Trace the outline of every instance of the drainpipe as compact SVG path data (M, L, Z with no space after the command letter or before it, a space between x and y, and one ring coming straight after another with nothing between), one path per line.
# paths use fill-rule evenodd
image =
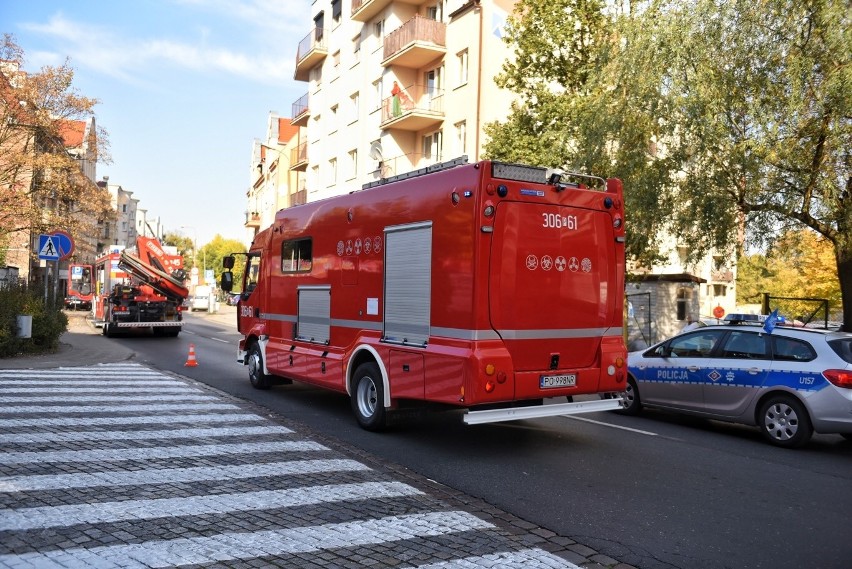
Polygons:
M478 59L477 88L476 121L475 150L476 154L473 161L476 162L480 160L480 143L481 121L482 79L483 57L483 9L481 5L481 0L474 0L475 8L479 15Z

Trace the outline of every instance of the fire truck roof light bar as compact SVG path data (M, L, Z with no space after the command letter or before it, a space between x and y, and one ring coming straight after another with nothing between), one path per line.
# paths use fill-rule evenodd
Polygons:
M468 163L468 156L464 155L460 157L449 161L434 164L426 167L367 183L362 186L362 190L389 183L420 176L438 171L452 168L460 165L464 165Z
M469 425L548 417L614 410L622 408L622 398L612 398L568 403L499 409L465 412L464 422Z

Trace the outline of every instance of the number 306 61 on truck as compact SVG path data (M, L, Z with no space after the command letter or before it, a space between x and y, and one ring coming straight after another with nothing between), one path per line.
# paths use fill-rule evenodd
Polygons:
M245 257L241 299L238 303L239 361L247 365L251 384L260 389L295 380L349 394L357 422L367 430L381 430L394 411L424 404L465 409L464 422L472 424L606 410L620 407L621 399L608 396L625 390L626 351L622 333L625 271L623 191L621 181L490 161L469 164L462 158L366 185L362 191L280 210L271 226L258 233ZM223 274L222 289L231 290L234 275L228 270ZM582 401L573 400L577 395L603 395ZM234 267L234 255L225 259L226 270Z

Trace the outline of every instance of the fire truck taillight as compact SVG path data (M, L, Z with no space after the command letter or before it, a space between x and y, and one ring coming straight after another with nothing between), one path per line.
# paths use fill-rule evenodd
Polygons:
M486 393L492 393L494 390L496 386L494 382L492 380L488 380L485 384L485 389Z
M495 207L491 204L488 204L484 209L483 213L485 217L489 218L493 216L495 211Z
M622 225L622 218L617 216L613 220L613 225L615 229L619 229Z

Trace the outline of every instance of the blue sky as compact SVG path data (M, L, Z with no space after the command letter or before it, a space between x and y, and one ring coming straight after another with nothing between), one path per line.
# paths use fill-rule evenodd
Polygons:
M264 138L270 110L289 117L291 104L307 91L307 83L292 80L297 44L311 29L310 0L145 0L137 2L102 0L0 0L0 32L13 34L26 56L25 70L33 73L45 65L58 66L68 57L75 72L74 85L81 95L101 100L95 110L97 123L109 132L112 164L98 164L98 178L108 175L110 182L133 192L143 208L161 217L167 230L180 232L205 244L217 233L224 237L243 240L252 140Z

